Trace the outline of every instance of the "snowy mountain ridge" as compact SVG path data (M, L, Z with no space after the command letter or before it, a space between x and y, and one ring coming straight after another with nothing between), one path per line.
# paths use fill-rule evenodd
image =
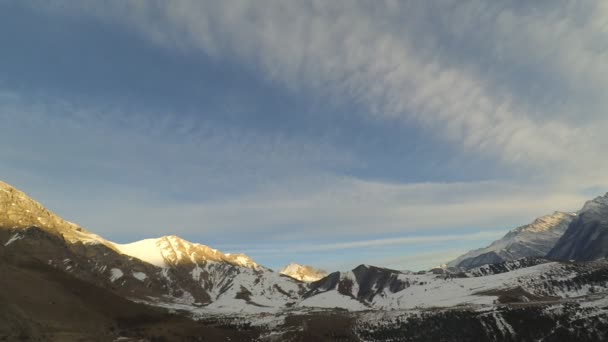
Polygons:
M472 268L487 264L491 264L520 259L524 257L544 257L553 247L568 228L568 225L576 218L577 214L556 211L558 212L538 218L528 225L518 227L510 231L502 238L493 242L488 246L484 248L473 250L448 263L448 267Z
M312 282L317 281L327 276L327 272L320 270L314 268L310 266L302 265L295 263L291 263L279 271L279 273L301 281L306 282Z
M224 262L232 265L256 269L261 267L245 254L226 254L205 245L190 242L173 235L153 239L146 239L127 244L122 244L112 243L113 246L123 254L131 256L159 267L175 266L186 260L193 263L208 262Z

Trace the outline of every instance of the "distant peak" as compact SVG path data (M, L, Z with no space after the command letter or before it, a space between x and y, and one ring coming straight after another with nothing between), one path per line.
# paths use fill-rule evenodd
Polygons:
M312 282L317 281L327 276L327 272L323 270L316 269L310 266L302 265L295 263L291 263L284 267L279 273L301 281L306 282Z
M225 254L208 246L188 241L181 238L175 235L169 235L156 238L146 239L126 244L113 244L123 254L135 257L139 259L160 267L164 267L186 263L199 264L210 262L222 262L237 266L256 269L260 266L250 258L244 254Z

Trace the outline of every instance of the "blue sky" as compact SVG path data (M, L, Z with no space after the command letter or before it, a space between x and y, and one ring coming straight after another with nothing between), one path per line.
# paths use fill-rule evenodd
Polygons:
M0 175L4 181L19 187L62 216L117 242L174 234L230 252L245 252L261 263L276 268L291 261L342 270L363 263L406 269L421 269L445 262L467 250L487 244L509 229L555 210L578 210L586 200L607 190L606 176L608 60L608 6L603 2L402 1L110 1L103 4L93 1L0 1Z

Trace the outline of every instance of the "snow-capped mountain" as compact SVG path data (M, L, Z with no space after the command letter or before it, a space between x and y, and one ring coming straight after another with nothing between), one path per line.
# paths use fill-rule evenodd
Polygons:
M279 270L279 273L304 282L312 282L317 281L327 276L327 272L313 268L314 267L292 263Z
M146 239L127 244L121 244L113 243L113 246L122 253L139 259L159 267L164 267L176 266L187 261L194 263L217 262L227 263L236 266L246 267L256 269L261 267L244 254L225 254L217 250L204 245L189 242L174 235L151 239Z
M567 230L546 257L557 260L572 260L585 261L608 257L608 193L585 203L578 216L570 225Z
M564 233L568 229L568 225L574 220L577 215L573 213L555 212L553 214L541 217L529 224L514 229L509 232L502 238L495 241L487 247L471 251L448 263L448 266L467 269L476 267L487 264L491 264L520 259L526 257L543 257L549 252Z

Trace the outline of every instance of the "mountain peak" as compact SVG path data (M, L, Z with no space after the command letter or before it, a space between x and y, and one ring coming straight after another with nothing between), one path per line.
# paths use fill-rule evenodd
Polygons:
M295 263L291 263L283 268L279 273L301 281L306 282L312 282L317 281L328 275L326 271L316 269L310 266L302 265Z
M536 233L549 231L554 229L559 226L559 224L565 220L570 220L578 214L574 213L571 213L556 211L552 214L543 216L536 219L530 224L519 227L512 230L512 232L529 232Z
M171 235L148 239L126 244L119 244L108 241L99 236L94 234L75 224L65 220L48 210L44 206L21 191L4 182L0 181L0 228L17 229L25 229L31 227L38 227L52 234L62 237L71 243L102 244L112 249L160 267L164 267L169 264L175 265L186 262L195 263L210 262L225 262L237 266L257 269L260 266L244 254L225 254L207 246L190 242L175 235Z
M170 265L176 265L185 263L202 264L209 262L225 262L237 266L256 269L260 266L245 254L225 254L217 250L204 245L187 241L175 235L169 235L156 238L146 239L126 244L112 244L122 253L134 257L160 267L166 267Z
M31 198L25 193L0 180L0 228L22 229L32 227L38 227L53 234L61 236L71 242L79 242L97 244L108 244L106 240L94 234L75 224L65 220L48 210L41 204Z
M606 208L608 208L608 192L606 195L600 196L597 197L592 200L586 202L580 212L580 213L595 212L601 211Z

